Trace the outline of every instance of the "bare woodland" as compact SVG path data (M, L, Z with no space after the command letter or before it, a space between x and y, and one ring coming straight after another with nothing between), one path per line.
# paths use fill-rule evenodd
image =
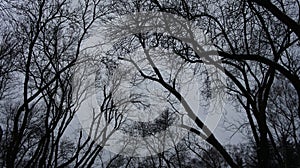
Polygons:
M300 1L296 0L164 0L77 0L30 0L26 1L4 0L0 2L0 142L0 167L183 167L235 167L286 167L300 167L300 14ZM105 147L118 130L132 136L146 137L165 130L174 123L187 133L177 144L174 137L174 148L156 151L156 155L137 157L111 153ZM231 116L222 115L222 125L229 137L239 133L239 143L223 143L222 135L209 128L202 115L216 98L226 98L226 104L232 105ZM91 113L89 130L74 124L81 104L87 97L85 83L89 73L93 73L98 105ZM153 21L154 28L140 30L128 28L126 20L113 22L123 16L135 16L143 12L142 19L149 21L153 15L167 20ZM160 111L161 115L151 122L133 122L125 117L133 108L146 112ZM182 93L182 89L195 79L198 85L200 113L190 106L193 102ZM197 28L208 38L200 39L192 34ZM122 81L126 83L132 92L121 91ZM222 80L214 81L213 75L217 69ZM180 121L183 116L190 121L190 126ZM175 21L168 16L178 18L179 23L172 27ZM93 72L85 71L87 67L95 67ZM100 37L105 34L109 40ZM219 108L226 111L226 106ZM90 64L83 64L88 60Z

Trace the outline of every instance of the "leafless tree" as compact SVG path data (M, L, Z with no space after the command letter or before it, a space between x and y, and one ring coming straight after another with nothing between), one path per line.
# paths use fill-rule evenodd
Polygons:
M61 167L86 165L90 168L104 145L106 138L102 139L102 143L97 142L91 137L87 136L88 132L75 130L77 140L66 138L66 132L75 115L82 100L82 95L75 90L75 86L74 80L81 80L75 76L77 60L84 52L84 44L96 22L109 13L111 3L89 0L75 2L66 0L46 1L35 1L1 1L2 14L6 29L1 29L1 122L3 130L1 145L1 160L4 167ZM108 108L99 108L100 114L109 113ZM110 103L110 97L105 95L103 103ZM91 121L98 122L96 115Z
M300 116L300 103L299 99L300 91L298 46L299 38L299 23L299 1L292 1L204 1L171 1L134 1L126 3L120 1L119 13L156 11L176 15L194 23L210 37L208 43L214 45L215 50L209 50L197 51L191 41L187 42L172 36L172 34L146 33L133 33L134 38L120 41L120 59L131 63L135 66L141 77L160 84L182 103L182 97L174 84L175 78L171 79L166 76L164 70L157 68L156 60L150 53L148 49L161 47L172 52L176 56L193 65L201 67L204 62L203 57L211 59L216 58L220 64L214 64L217 68L224 67L224 74L228 77L227 85L228 93L247 118L246 122L247 128L252 131L252 137L256 143L258 166L267 167L271 165L273 151L276 162L281 166L285 162L277 144L280 139L276 134L281 127L286 127L284 133L289 128L293 127L293 133L288 133L290 138L297 144L298 120ZM237 167L232 158L220 143L212 135L206 140L218 150L231 167ZM132 53L138 47L142 48L145 54L144 58L153 69L151 71L140 66L138 61L126 56L126 53ZM189 130L200 135L202 130L206 130L201 119L196 117L195 122L199 128ZM273 116L284 117L284 122L276 125ZM279 110L274 103L283 99L284 103L281 101ZM278 93L278 90L283 90L289 94ZM187 113L192 114L189 110L185 109ZM295 114L299 116L295 120Z

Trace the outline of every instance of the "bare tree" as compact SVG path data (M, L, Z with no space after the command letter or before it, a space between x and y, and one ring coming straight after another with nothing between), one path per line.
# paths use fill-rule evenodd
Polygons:
M299 102L300 91L298 46L299 36L299 24L294 20L299 20L299 1L279 1L207 1L199 2L193 1L189 2L183 1L134 1L126 4L120 3L120 13L130 12L127 7L136 12L155 11L168 13L182 17L194 23L210 37L209 43L214 45L215 50L197 50L191 41L185 41L172 36L172 32L168 34L150 33L132 33L135 37L120 41L120 59L132 63L143 78L160 84L174 96L183 103L182 97L173 82L177 80L166 77L164 69L157 68L156 59L150 53L150 48L156 48L161 47L165 50L170 50L176 56L193 65L200 67L205 62L202 57L219 60L214 64L217 68L224 67L224 73L228 79L228 93L242 110L246 118L247 129L252 130L252 137L256 145L258 165L262 167L267 167L271 165L273 152L276 161L281 165L285 162L277 144L280 138L275 136L277 131L282 125L294 128L293 134L290 138L298 139L296 135L298 122L294 119L296 113L299 119L300 101ZM274 120L270 120L270 117L278 116L278 108L274 107L272 101L286 97L280 111L284 114L285 122L273 129L269 125L275 126ZM218 150L228 163L233 167L237 167L232 158L224 148L214 137L210 136L207 141ZM142 48L145 55L143 59L148 61L149 69L144 68L144 64L140 65L142 60L135 60L129 55L138 47ZM200 130L191 129L195 134L201 134L200 129L205 130L202 120L197 118L195 122ZM279 89L290 93L290 95L277 94ZM293 105L288 105L295 101L298 108ZM189 109L184 109L191 115Z
M94 163L94 159L103 148L103 144L99 145L90 137L86 137L84 131L77 132L78 140L70 140L66 139L66 131L74 117L80 103L83 97L73 95L78 94L74 88L74 80L79 80L79 78L74 78L76 64L79 56L83 54L83 44L88 37L96 21L108 14L110 4L97 1L86 0L77 2L62 0L56 1L17 1L7 1L1 2L1 8L4 9L3 13L8 29L2 30L1 57L1 62L4 66L1 67L1 78L3 82L1 86L1 95L5 98L1 110L1 118L5 127L3 128L4 134L1 143L2 148L1 157L4 161L4 166L9 167L55 167L78 166L85 164L90 167ZM7 90L10 74L16 75L14 81L18 82L14 90ZM13 95L14 100L4 97L9 93ZM102 109L101 113L107 113L107 109ZM96 123L97 118L92 119ZM10 33L5 34L5 30Z

